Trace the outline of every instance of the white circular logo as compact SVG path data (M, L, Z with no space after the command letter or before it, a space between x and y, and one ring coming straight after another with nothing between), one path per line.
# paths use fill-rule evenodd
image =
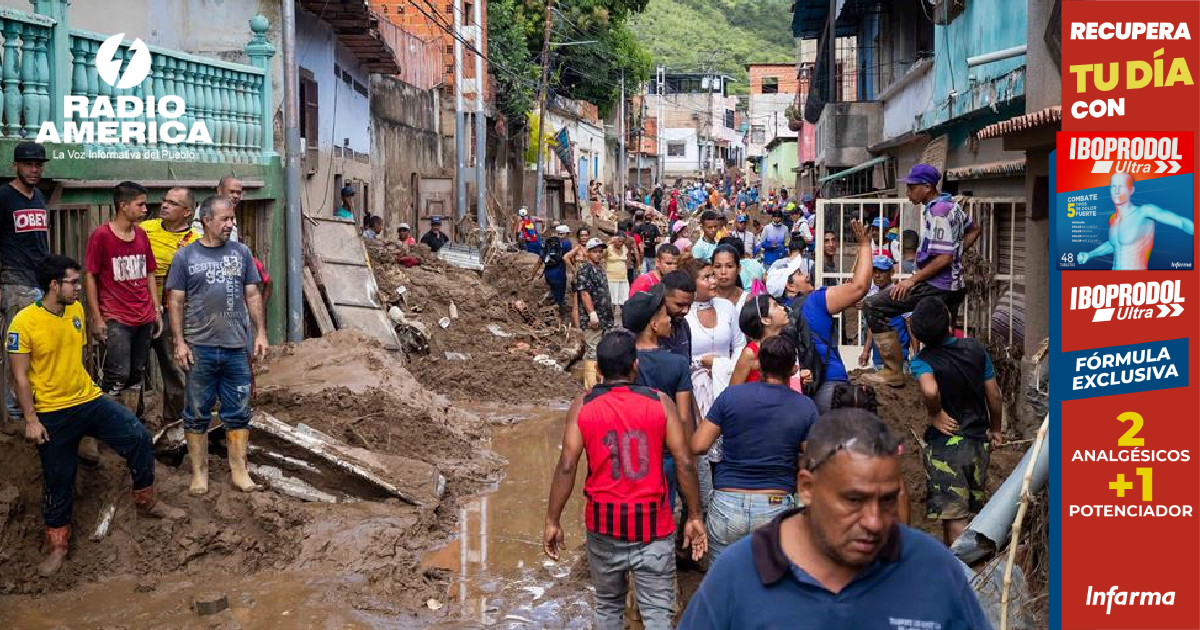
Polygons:
M100 77L108 84L118 89L127 89L141 84L149 74L151 67L151 56L146 44L138 37L129 45L134 54L122 76L121 71L122 60L115 57L123 42L124 33L118 33L105 40L98 49L95 62Z

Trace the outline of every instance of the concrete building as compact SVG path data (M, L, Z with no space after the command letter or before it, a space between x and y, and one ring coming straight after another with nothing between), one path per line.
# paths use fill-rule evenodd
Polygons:
M661 120L657 121L664 146L663 179L670 184L679 179L696 179L716 177L731 167L741 165L746 159L744 134L740 129L737 112L737 97L730 94L732 79L723 75L696 73L666 73L664 93L656 93L657 87L651 82L646 95L646 108L648 112L662 111Z
M985 229L979 250L994 271L987 297L967 301L962 321L971 334L988 340L995 352L1015 357L1029 357L1047 333L1048 307L1046 299L1048 183L1048 159L1060 121L1059 50L1050 50L1061 24L1051 22L1057 0L983 1L929 5L919 0L841 2L835 21L836 37L855 42L852 55L837 54L839 75L853 58L856 88L850 95L844 89L830 102L821 102L817 127L817 162L823 170L817 181L824 197L899 197L904 191L899 179L916 162L932 163L943 172L942 190L963 196L963 206ZM794 34L819 41L816 77L829 72L829 2L802 0L795 4ZM1031 406L1022 405L1016 411L1025 415ZM1028 377L1031 368L1026 361L1022 369Z
M799 130L790 127L799 127L801 119L798 111L801 91L799 73L795 63L746 64L749 80L749 94L747 98L747 114L749 121L749 135L746 141L746 156L750 162L760 162L766 152L767 144L778 138L797 138Z
M569 136L572 159L570 169L561 159L556 151L548 151L544 160L544 178L546 187L544 216L551 219L576 220L580 218L581 207L578 200L588 201L588 187L591 181L602 177L608 167L609 156L606 149L605 130L595 105L587 102L554 97L548 100L545 133L547 138L557 139L564 128ZM528 182L524 204L531 208L535 205L533 199L535 172L527 169L525 176Z

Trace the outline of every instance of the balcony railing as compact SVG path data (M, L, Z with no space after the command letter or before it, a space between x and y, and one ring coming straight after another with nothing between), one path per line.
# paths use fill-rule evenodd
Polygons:
M121 152L130 149L192 151L202 163L264 163L274 157L271 83L268 69L275 50L265 37L270 24L260 15L249 21L253 36L245 48L252 65L237 64L149 45L152 69L142 83L127 89L116 89L101 78L96 65L97 52L107 35L76 29L66 30L59 25L66 20L65 6L50 9L63 13L57 17L0 8L0 56L0 133L3 137L35 139L44 122L55 122L59 133L66 135L65 123L100 122L168 122L144 110L134 118L85 118L76 113L64 117L64 96L85 96L90 104L100 97L107 97L115 107L119 96L134 96L144 101L153 96L156 103L169 96L181 97L185 105L184 114L175 120L184 126L184 137L196 121L204 122L212 143L193 142L167 143L160 136L102 145L75 137L85 148ZM116 56L124 68L133 57L132 42L124 41ZM56 61L54 50L64 51ZM54 67L50 64L66 64L67 68ZM55 39L65 37L65 46Z

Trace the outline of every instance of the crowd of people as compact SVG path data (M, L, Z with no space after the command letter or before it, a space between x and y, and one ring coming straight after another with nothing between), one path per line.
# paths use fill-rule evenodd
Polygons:
M922 207L923 237L914 247L882 217L868 224L850 219L854 258L849 277L838 273L839 233L823 234L825 266L817 271L812 198L793 205L786 192L741 190L731 197L739 213L752 206L771 218L759 231L743 213L727 226L728 200L710 186L668 190L651 203L667 207L671 235L648 231L640 208L607 241L580 229L579 243L560 258L565 271L550 286L570 287L576 305L561 304L586 334L585 389L567 412L561 455L554 472L544 531L545 552L558 559L563 543L560 516L575 483L578 461L587 453L584 515L598 629L621 628L631 573L638 607L646 628L670 628L676 616L675 556L707 566L707 576L681 618L684 628L770 627L792 625L796 616L846 627L874 627L885 617L930 627L989 627L967 582L967 572L947 548L982 505L989 451L1001 442L1001 396L985 346L960 334L954 324L963 285L962 253L975 242L979 229L951 197L938 191L938 170L922 163L905 178L909 199ZM915 378L929 419L922 454L928 473L924 515L943 524L942 544L908 526L912 507L899 465L903 440L879 418L874 386L901 386ZM864 311L871 337L858 364L877 364L879 370L855 384L840 354L838 314L854 307ZM691 242L685 217L690 214L699 230ZM909 277L892 281L897 266Z
M128 180L113 188L113 217L90 233L82 262L50 252L46 203L39 186L47 157L42 145L21 142L14 150L15 177L0 189L0 277L6 333L6 357L12 379L7 403L9 419L24 418L24 436L38 448L44 483L43 513L47 554L38 571L46 576L56 573L66 558L70 543L73 499L78 464L95 465L99 459L98 440L124 459L131 473L133 501L140 516L180 520L186 513L157 498L151 437L143 422L143 389L151 350L161 371L164 424L183 424L191 472L190 493L199 496L208 492L208 460L212 410L217 401L233 487L249 493L257 489L247 470L252 379L250 360L264 358L268 344L264 316L271 285L264 266L238 238L236 212L244 194L241 181L228 176L216 184L216 193L197 204L192 190L179 185L164 192L157 218L148 218L148 188ZM93 351L99 353L96 375L86 368Z

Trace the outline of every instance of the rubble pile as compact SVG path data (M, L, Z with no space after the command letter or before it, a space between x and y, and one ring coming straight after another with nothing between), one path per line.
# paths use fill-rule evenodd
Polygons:
M62 570L50 579L38 577L36 567L42 556L41 475L37 452L17 431L0 431L0 457L7 463L0 488L0 594L36 594L72 590L89 583L119 578L135 580L137 591L174 590L181 579L200 584L222 584L228 576L299 571L338 576L352 605L397 611L418 609L446 588L442 577L421 569L420 555L453 533L458 503L497 479L503 461L485 447L491 434L487 422L422 386L397 357L372 338L353 331L337 331L325 337L272 348L264 364L256 366L257 390L250 453L251 473L266 489L249 495L233 490L219 437L210 457L210 490L204 497L189 496L187 465L170 448L174 428L159 432L156 484L161 499L186 511L186 518L176 522L138 518L129 495L129 474L122 459L103 446L98 467L80 467L74 513L71 552Z
M542 280L530 280L537 258L524 252L493 252L483 273L459 268L435 257L424 245L409 247L394 241L366 241L379 290L379 300L386 304L408 357L408 369L426 386L454 400L521 402L572 398L580 387L568 372L585 351L581 333L563 324ZM530 383L537 389L531 394Z

